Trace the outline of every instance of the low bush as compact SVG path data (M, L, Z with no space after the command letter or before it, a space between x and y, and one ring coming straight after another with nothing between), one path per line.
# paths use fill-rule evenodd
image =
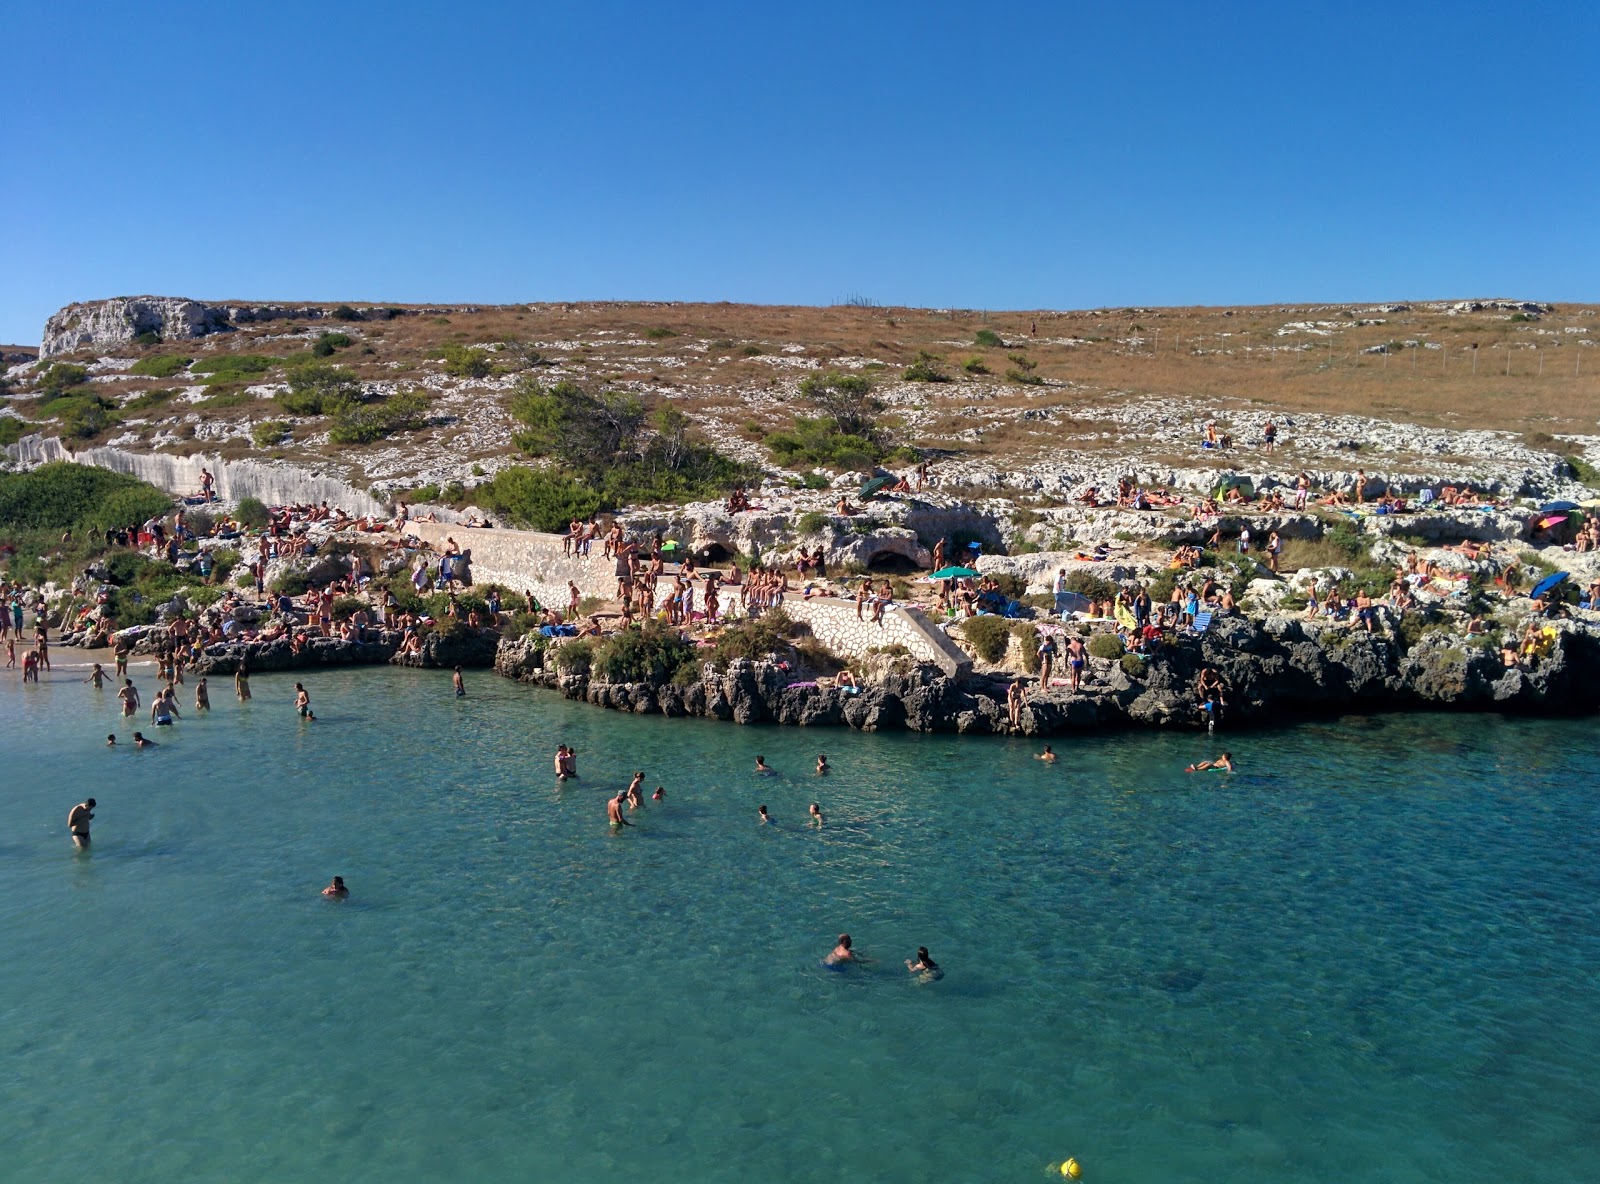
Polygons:
M400 432L417 430L428 425L429 396L423 391L406 391L373 403L342 408L335 416L329 435L330 442L338 444L368 444Z
M369 606L366 601L358 597L350 596L336 597L330 608L332 618L336 621L342 621L351 617L359 611L367 611Z
M457 377L476 379L486 377L492 372L493 368L489 353L484 349L466 346L459 343L448 343L441 350L445 372Z
M944 370L940 359L924 351L903 373L903 378L907 381L935 383L946 383L951 381L950 375Z
M170 511L174 500L165 492L129 476L70 462L52 462L27 472L0 475L0 521L10 529L77 530L99 530L130 525Z
M1139 655L1129 653L1122 656L1119 665L1124 674L1133 679L1142 679L1146 671L1145 660Z
M0 447L14 444L25 435L34 430L35 426L27 421L12 415L0 415Z
M962 368L967 374L978 376L991 374L982 357L972 356L965 361Z
M1065 584L1068 591L1079 593L1093 600L1107 600L1115 598L1117 591L1116 585L1111 581L1083 569L1079 569L1069 572Z
M555 649L553 657L555 666L560 673L567 675L585 675L590 673L594 650L592 643L584 639L568 640Z
M273 448L280 444L289 431L289 425L283 421L269 420L257 424L251 429L252 441L256 448L264 450Z
M1002 660L1006 652L1011 634L1010 622L1001 617L985 615L967 618L961 625L962 634L972 646L980 658L989 663L996 663Z
M788 466L803 464L825 467L837 471L864 470L873 466L882 455L882 448L869 437L854 435L841 431L836 421L828 417L816 418L797 417L792 429L778 431L768 435L766 443L775 460Z
M1033 386L1045 386L1045 380L1040 376L1031 372L1013 368L1006 371L1005 376L1006 380L1015 384Z
M309 348L308 352L311 357L322 358L331 356L338 350L346 348L353 344L353 340L349 335L342 332L323 332L313 342Z
M122 414L136 414L155 409L169 402L176 393L172 388L154 388L128 399L121 407Z
M998 333L986 328L978 331L975 335L974 341L977 346L987 348L1005 348L1006 344Z
M62 362L51 363L36 379L36 389L47 398L60 396L73 389L88 383L88 371L84 366Z
M272 592L292 596L301 596L309 589L310 583L306 572L298 570L290 570L282 573L272 581L270 588Z
M681 667L696 662L696 648L673 629L656 621L649 621L640 629L627 629L610 637L596 647L592 656L591 670L608 682L647 682L656 686L671 681Z
M128 372L133 375L163 379L170 378L187 368L193 359L178 355L160 354L141 358L135 362Z
M343 368L320 363L299 366L290 377L288 390L277 395L278 402L292 414L308 416L337 413L356 406L365 401L364 388L355 374Z
M654 327L647 330L644 335L647 339L654 340L662 340L672 338L679 336L677 332L665 327Z
M719 636L712 651L711 659L721 667L734 659L761 660L774 653L782 654L790 648L790 638L794 631L794 623L781 608L765 611L761 616L743 620L727 626Z
M1118 659L1124 655L1124 646L1120 637L1114 633L1097 633L1090 637L1087 648L1090 656L1102 659Z
M765 351L762 347L753 343L744 345L740 351L741 356L750 357L764 356Z
M261 500L252 496L246 496L239 500L236 507L235 515L241 524L252 530L260 531L266 528L270 519L269 511Z
M192 369L193 373L207 375L216 374L251 375L264 373L278 363L279 359L263 355L227 353L207 357L194 362Z
M600 510L602 500L600 492L590 485L550 471L514 466L500 470L493 478L477 487L476 496L481 504L517 525L554 533L562 533L573 518L588 519ZM438 491L423 489L413 494L419 501L437 500Z
M797 530L802 535L815 535L820 534L828 528L829 520L827 515L819 511L809 511L801 516L797 524Z

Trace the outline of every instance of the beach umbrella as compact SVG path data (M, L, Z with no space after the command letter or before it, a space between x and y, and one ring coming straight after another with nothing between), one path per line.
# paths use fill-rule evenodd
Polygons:
M663 553L675 551L679 549L679 542L669 540L662 544L661 549Z
M1539 511L1542 514L1562 513L1579 509L1579 505L1566 499L1549 503L1541 507Z
M1538 524L1541 529L1547 528L1566 521L1567 517L1564 515L1550 515L1541 518Z
M1087 596L1078 592L1065 591L1054 593L1054 611L1058 613L1085 612L1089 610L1091 602Z
M974 569L962 566L948 566L931 574L927 579L934 580L941 580L959 578L977 578L982 574Z
M891 476L875 477L864 483L858 491L858 497L865 499L869 498L878 492L894 484L897 480Z
M1210 495L1214 498L1220 498L1225 496L1229 490L1236 488L1247 498L1254 496L1253 485L1248 478L1228 478L1219 482Z
M1560 571L1546 577L1537 584L1530 593L1530 598L1539 599L1568 578L1568 572Z

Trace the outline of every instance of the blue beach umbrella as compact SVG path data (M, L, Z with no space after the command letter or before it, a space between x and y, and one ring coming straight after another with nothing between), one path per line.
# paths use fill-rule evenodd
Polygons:
M1530 593L1530 597L1534 599L1540 598L1567 579L1569 572L1559 571L1548 576L1539 582Z
M1543 515L1555 513L1562 513L1577 510L1581 507L1572 501L1560 500L1552 502L1540 507L1539 513Z

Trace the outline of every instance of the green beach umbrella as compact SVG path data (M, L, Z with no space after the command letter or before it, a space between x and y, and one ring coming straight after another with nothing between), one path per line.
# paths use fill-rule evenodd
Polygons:
M977 578L982 574L974 569L962 566L949 566L932 573L928 578L932 580L940 580L958 578Z
M858 492L858 497L865 499L869 498L878 492L894 484L896 480L893 476L884 476L871 479L862 485Z

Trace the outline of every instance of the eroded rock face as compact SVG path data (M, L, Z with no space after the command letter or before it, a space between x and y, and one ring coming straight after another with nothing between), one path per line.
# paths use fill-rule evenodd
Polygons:
M41 344L41 358L87 348L104 348L125 345L144 333L154 333L163 340L195 338L230 328L226 310L184 298L141 296L119 298L69 305L51 316L46 324Z

